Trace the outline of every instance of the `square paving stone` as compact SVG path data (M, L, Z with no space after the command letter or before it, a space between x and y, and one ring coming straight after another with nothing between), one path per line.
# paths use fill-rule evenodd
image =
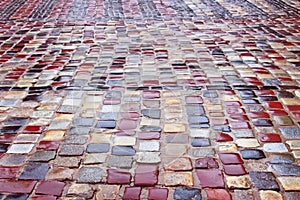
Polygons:
M140 165L135 169L135 173L134 180L135 185L140 186L153 186L157 184L158 180L158 167L154 165Z
M28 120L27 118L13 117L4 122L4 125L7 126L13 126L18 125L22 126L26 124Z
M178 185L185 186L193 186L194 182L193 176L191 172L186 172L188 171L182 172L174 172L168 171L163 174L164 185L169 187L170 186L180 186Z
M300 129L296 127L282 127L278 129L281 131L281 132L284 138L289 139L300 139Z
M143 109L141 112L143 116L155 119L160 119L161 115L161 110L157 109Z
M103 174L103 170L101 168L97 167L81 167L78 173L77 181L81 183L98 183L102 180Z
M290 164L295 162L295 161L294 157L290 154L271 154L269 158L270 159L270 163L273 164Z
M15 154L5 154L7 155L3 155L0 160L0 165L3 166L18 166L23 165L23 164L25 161L26 157L25 155Z
M56 151L37 151L30 157L30 161L49 161L55 158L56 154Z
M67 196L68 195L76 196L79 200L88 199L92 198L94 194L94 190L91 186L90 184L77 183L73 183L69 188L67 192Z
M118 129L121 130L132 130L136 128L138 124L138 121L137 120L127 119L121 119L118 124Z
M160 147L160 145L159 141L141 141L139 144L139 150L142 151L159 151Z
M215 187L220 188L221 186L221 188L225 186L224 179L222 172L222 171L214 169L208 169L210 170L203 169L199 169L195 171L197 172L196 173L200 182L200 184L202 187L217 188Z
M175 199L173 200L184 200L188 199L201 200L202 198L201 191L200 189L184 187L177 187L174 192L173 198Z
M133 157L131 156L117 156L113 155L109 157L109 165L110 167L125 168L131 168L132 166L133 161Z
M98 128L102 128L113 129L116 127L116 121L114 120L102 120L98 121L98 123L96 127Z
M84 146L80 145L62 145L62 146L59 152L59 155L72 156L78 156L83 155L85 149Z
M137 162L142 163L151 163L155 164L156 163L160 163L161 161L160 152L138 152L137 155Z
M195 168L204 169L215 169L213 168L218 169L219 167L219 165L215 158L199 158L195 160Z
M123 156L131 156L135 155L136 152L133 147L129 146L113 146L112 149L112 155Z
M99 115L102 121L103 120L117 120L118 116L118 113L113 112L109 112L107 113L99 113Z
M127 136L118 136L114 138L114 145L121 146L134 146L136 143L136 139L135 137Z
M21 179L30 180L44 180L47 173L50 167L49 166L47 163L35 162L29 162L24 168L22 173L21 174L19 178Z
M300 176L300 167L296 165L288 164L273 164L271 165L272 167L275 171L275 172L281 176Z
M48 130L67 130L69 126L71 123L68 121L51 121L53 122L49 125Z
M76 126L86 126L90 127L93 126L93 125L95 121L93 118L75 118L73 121L73 125Z
M190 115L188 118L189 124L209 124L209 119L205 116L196 116Z
M279 190L279 187L275 177L273 173L269 172L250 172L249 174L252 181L255 187L262 190Z
M19 173L20 169L20 167L14 167L10 166L8 167L0 167L0 178L3 179L15 179Z
M15 143L36 143L38 140L40 136L40 134L19 134L14 140Z
M168 194L169 190L166 188L151 188L147 191L149 191L148 195L148 199L151 200L156 200L158 199L163 200L167 200L168 196Z
M285 194L284 195L286 199L291 200L295 200L300 199L300 192L285 192Z
M242 159L239 154L235 153L221 153L220 152L219 157L223 164L227 165L230 164L242 164L244 163Z
M299 191L300 189L300 177L296 177L287 176L283 177L278 177L279 182L280 182L283 187L285 191Z
M110 144L106 143L92 143L88 145L87 148L87 152L90 153L104 153L108 152L110 148Z
M235 189L234 192L230 193L232 194L232 198L235 199L240 200L238 199L249 200L254 200L253 193L253 191L251 190L247 190Z
M30 153L34 147L34 144L12 144L8 150L7 153L23 154Z
M265 155L263 151L262 150L250 149L244 149L246 150L241 150L240 152L242 156L243 159L256 159L254 160L265 158Z
M207 198L210 199L215 199L230 200L232 199L230 194L227 190L223 189L213 189L207 188L209 189L205 189L206 195L207 193Z
M7 99L3 100L0 100L0 106L4 107L7 106L11 107L12 106L16 106L18 101L17 99Z
M0 192L3 193L22 193L22 194L26 193L30 193L33 189L34 188L37 181L27 180L0 180Z
M186 106L186 113L187 111L188 115L192 116L193 115L200 115L198 116L203 115L205 115L205 111L203 106L197 105L190 105Z
M82 135L68 135L64 137L64 143L67 144L78 144L78 145L87 143L87 142L89 138L88 136Z
M263 150L266 152L272 152L277 153L284 152L288 152L288 150L285 144L283 143L265 143L263 147Z
M130 184L131 180L131 174L127 171L123 170L109 169L107 171L108 176L107 178L107 182L110 184Z
M89 153L91 154L87 154L84 160L84 164L97 164L104 163L106 160L107 156L106 154L98 153Z
M239 176L243 175L247 173L243 165L223 165L224 171L226 175L235 176Z
M27 200L28 198L28 194L10 194L6 196L5 200Z
M57 181L43 181L39 183L36 189L36 194L42 194L60 196L62 194L65 184L65 183Z
M146 125L148 126L143 126L139 129L142 131L149 132L161 132L162 130L162 128L158 126L150 126Z
M228 187L228 188L233 189L247 189L251 188L252 185L250 179L248 175L241 175L239 176L226 176L226 183Z
M57 112L62 113L76 113L79 108L80 107L67 105L63 105L59 107Z
M195 148L190 150L190 154L194 156L195 157L211 157L215 156L215 150L212 148L206 147L202 147L200 148Z
M84 135L88 135L90 131L90 128L86 127L72 127L68 132L68 134L73 134Z
M16 134L21 130L22 126L5 126L0 129L0 133L5 134Z
M193 147L206 147L211 145L210 143L210 139L206 138L193 138L192 141L192 143L191 143Z
M267 119L257 119L259 120L255 120L253 121L253 125L259 127L272 127L273 125L272 121Z
M140 199L140 196L142 188L140 187L126 187L124 193L123 199L126 200L126 199L129 200L136 200Z
M0 144L0 153L5 153L7 150L9 146L9 144Z

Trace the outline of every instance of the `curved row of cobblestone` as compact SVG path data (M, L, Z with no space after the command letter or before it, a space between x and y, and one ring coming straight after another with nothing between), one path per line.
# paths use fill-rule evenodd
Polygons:
M260 17L272 15L288 15L299 16L300 13L297 1L292 0L288 2L280 0L273 1L267 0L252 1L250 0L237 1L233 0L172 0L153 0L148 1L143 0L120 1L87 0L68 0L64 1L60 0L49 1L33 0L16 0L8 1L8 0L0 4L0 20L22 20L26 19L31 20L61 20L66 21L87 20L106 21L112 19L151 19L180 18L202 18L220 17L225 18L240 17L255 16Z

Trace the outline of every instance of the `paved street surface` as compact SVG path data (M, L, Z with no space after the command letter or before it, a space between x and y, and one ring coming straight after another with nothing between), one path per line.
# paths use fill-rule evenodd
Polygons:
M1 0L0 5L0 199L13 200L33 199L42 200L120 199L129 200L191 200L300 200L300 192L300 0Z

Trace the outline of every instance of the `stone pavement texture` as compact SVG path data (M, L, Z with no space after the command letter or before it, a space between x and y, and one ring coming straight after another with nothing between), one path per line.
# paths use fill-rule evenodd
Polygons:
M66 0L1 0L0 8L0 199L77 200L86 199L167 200L206 200L296 200L300 199L300 29L300 2L295 0Z

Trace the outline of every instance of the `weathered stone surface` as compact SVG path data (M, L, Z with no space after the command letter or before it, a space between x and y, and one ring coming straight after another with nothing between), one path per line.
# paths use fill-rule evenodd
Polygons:
M24 168L22 173L21 174L19 178L21 179L30 180L44 180L47 173L49 169L49 165L47 163L35 162L29 162Z
M175 190L173 198L176 200L190 199L201 200L202 198L201 194L201 190L200 189L184 187L177 187Z
M67 168L60 167L57 167L50 169L47 174L46 177L47 180L71 180L73 179L73 175L75 172L75 170Z
M279 187L277 182L276 181L274 174L270 172L250 172L249 174L252 181L255 187L259 189L269 190L279 190Z
M68 195L73 195L79 197L90 198L94 195L94 191L92 187L90 185L86 184L81 184L73 183L69 188L67 192Z
M120 186L118 185L100 185L99 188L99 192L96 193L96 200L100 200L105 199L110 200L108 199L112 200L116 199L120 189Z
M166 159L164 167L165 170L176 171L187 171L192 170L192 164L190 158L187 158L183 157L181 158L172 158Z
M286 191L296 191L300 190L300 178L298 177L278 177L278 179L281 184L285 190Z
M97 167L81 167L78 173L77 181L80 183L99 183L102 179L103 174L103 170L101 168Z
M229 188L235 189L237 188L242 189L246 189L251 187L252 185L249 177L245 175L243 176L226 176L226 183Z
M164 178L164 185L167 186L192 186L194 185L193 180L193 176L191 172L167 172L163 174Z
M158 152L138 152L137 154L138 158L137 156L137 162L142 163L160 163L161 161L160 153Z
M275 191L269 190L265 191L260 191L259 194L261 199L264 200L272 199L283 200L283 198L281 194Z
M131 156L116 156L112 155L114 156L110 156L109 161L109 166L111 167L126 168L130 168L132 167L133 157Z

